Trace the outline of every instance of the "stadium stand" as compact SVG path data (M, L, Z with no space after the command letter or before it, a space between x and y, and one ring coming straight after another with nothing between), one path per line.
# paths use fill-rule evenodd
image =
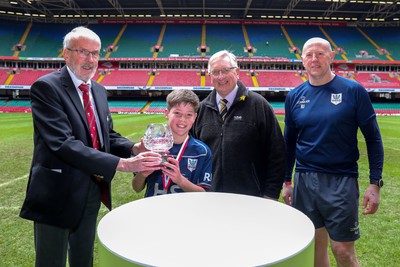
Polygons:
M78 25L71 24L67 25L63 24L52 24L50 28L47 24L41 23L32 23L30 28L28 24L26 28L27 37L25 43L23 44L27 47L19 53L19 57L27 57L50 58L56 58L60 56L62 51L62 41L65 34Z
M269 87L289 87L293 88L302 83L303 81L296 71L259 71L258 74L257 79L260 86Z
M153 83L150 85L157 86L200 86L200 74L199 70L158 70L156 73Z
M335 59L341 61L333 66L336 73L360 82L376 98L383 98L389 100L400 90L399 69L392 66L397 66L399 57L398 47L400 33L398 28L364 28L337 26L267 25L237 23L154 23L102 24L93 24L87 25L98 33L102 40L103 56L94 79L106 86L110 93L113 112L156 113L162 112L166 106L157 102L139 101L122 101L131 97L163 97L171 90L182 88L193 88L203 98L212 87L209 76L205 72L201 77L200 70L206 69L208 56L221 49L230 50L238 56L240 67L240 80L253 90L260 91L267 98L284 97L287 92L304 81L306 76L302 69L299 55L294 51L301 52L303 42L312 36L319 36L330 40L335 49L340 48L346 53L336 55ZM71 24L53 23L23 22L15 24L9 21L1 21L0 36L3 40L0 46L0 55L2 59L0 67L1 99L13 99L29 97L29 87L38 77L55 70L45 66L64 61L60 57L61 42L64 34L77 25ZM7 110L21 110L10 103L6 102ZM29 106L21 108L23 113L29 110ZM202 44L207 46L199 50ZM26 92L21 95L18 91Z
M399 49L400 37L400 30L397 26L389 29L380 27L374 28L361 28L373 41L377 43L382 50L377 50L378 53L382 53L386 57L386 52L394 60L400 60L400 53Z
M270 104L274 110L275 114L277 114L281 115L285 114L284 107L284 102L269 101Z
M19 73L13 75L13 77L9 84L12 85L30 85L36 80L40 77L44 75L53 71L54 70L36 70L23 69L19 70Z
M247 32L252 45L256 50L253 56L260 57L281 58L279 57L293 58L293 56L288 49L284 49L289 46L286 39L280 26L271 25L267 27L264 25L246 25Z
M131 113L161 114L162 114L166 107L166 102L161 100L152 101L142 100L109 100L110 112L122 114ZM8 101L4 100L0 100L0 113L5 112L19 112L26 113L31 111L30 106L29 100L12 100ZM400 103L387 103L381 102L379 103L373 103L374 108L376 113L380 115L400 115ZM268 99L276 114L284 114L284 102L278 102ZM147 105L149 105L147 109L146 108Z
M11 113L13 112L26 113L31 112L30 103L30 101L28 100L11 100L7 101L5 100L0 100L0 113L7 112Z
M355 75L355 80L356 80L362 84L367 88L400 88L400 82L397 78L393 77L390 77L389 73L379 72L360 72Z
M202 29L201 24L167 24L165 32L162 41L163 51L159 53L159 57L196 56L200 56L200 52L196 49L201 45Z
M153 53L151 50L154 45L156 45L162 28L162 24L128 24L121 38L117 44L117 49L109 56L112 58L122 58L137 57L148 58L152 57ZM114 33L116 38L118 32L122 29L112 29L109 31ZM113 42L110 39L109 43L103 43L103 47L106 47ZM121 28L121 24L117 25L111 24L114 28L118 27ZM96 31L96 27L93 26L92 29ZM101 32L100 37L102 38Z
M5 69L0 69L0 84L5 84L6 81L9 75L9 69L7 69L3 68Z
M0 40L1 38L0 47L0 55L3 56L13 56L14 53L16 48L15 46L21 42L21 39L27 27L28 23L24 22L15 23L14 21L2 20L0 22L1 23L0 30ZM21 51L26 47L22 46L20 47Z
M210 24L206 24L206 43L210 50L208 55L212 54L220 50L226 49L232 52L239 57L247 57L248 53L244 51L244 47L246 47L246 43L244 37L241 25L239 24L232 25Z
M248 86L254 87L258 87L259 86L257 82L255 84L251 75L249 71L243 70L239 72L239 80L241 81ZM258 78L256 77L255 77L256 79Z
M208 55L222 49L227 49L233 52L239 57L248 57L250 53L246 49L246 41L254 47L254 57L283 57L291 59L297 59L291 50L293 46L301 48L304 41L311 37L317 36L330 39L339 47L343 49L349 59L373 60L375 59L388 60L385 54L373 45L378 44L391 54L397 60L399 56L395 45L399 42L399 30L395 28L364 28L360 29L353 27L328 27L308 26L306 31L303 26L289 25L280 26L274 25L245 25L235 24L231 25L215 24L206 24L205 31L205 41L208 48ZM162 36L163 24L156 24L94 24L89 26L102 38L104 56L110 51L109 58L128 58L137 57L148 58L153 56L152 48L161 40L161 47L157 57L186 56L200 56L198 49L202 41L202 29L201 24L166 24L165 32ZM23 38L26 31L27 37L19 52L19 56L30 57L56 57L60 55L61 43L64 34L77 25L66 24L38 23L37 22L30 24L22 22L10 29L10 21L3 21L0 30L0 36L4 41L0 46L0 55L13 55L15 47ZM246 39L244 31L246 31L248 39ZM111 51L107 50L111 46Z
M384 116L390 115L388 116L395 115L400 115L400 103L373 103L373 105L375 112L379 115L386 115Z
M147 100L117 100L119 101L113 100L109 100L109 104L110 110L113 113L141 113L141 112L145 107L148 102Z
M114 57L115 53L119 50L119 46L118 43L120 39L120 38L124 33L126 28L126 24L93 24L88 27L98 34L101 40L102 44L102 53L103 57ZM132 50L132 47L126 47L126 51ZM109 50L109 47L113 47L113 48Z
M286 45L286 49L292 49L292 51L295 46L299 49L298 52L301 53L302 47L305 42L309 39L313 37L320 37L324 38L323 34L317 26L307 26L305 31L304 26L290 25L283 25L284 30L286 31L287 35L290 39L289 40L288 45ZM292 58L297 58L296 56L292 56ZM295 50L291 52L294 54Z
M357 28L353 27L324 27L324 30L328 33L330 38L340 47L344 49L347 59L352 60L376 60L380 59L387 60L387 58L381 56L377 53L376 49L370 41L366 39ZM339 54L336 59L340 59Z
M167 106L166 101L165 101L156 100L151 102L147 109L144 110L145 113L154 114L159 113L157 114L163 113Z
M147 84L150 76L149 75L149 70L130 70L121 69L119 70L113 70L109 72L110 73L104 75L103 79L101 81L102 84L106 86L138 86L145 87ZM94 78L98 80L98 76Z

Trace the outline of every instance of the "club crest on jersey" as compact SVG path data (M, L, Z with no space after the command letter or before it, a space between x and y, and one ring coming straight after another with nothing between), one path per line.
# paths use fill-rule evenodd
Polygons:
M331 103L335 105L337 105L341 103L342 101L342 93L338 93L340 94L331 94Z
M193 159L189 158L188 161L187 166L188 170L192 172L196 169L198 160L197 159Z

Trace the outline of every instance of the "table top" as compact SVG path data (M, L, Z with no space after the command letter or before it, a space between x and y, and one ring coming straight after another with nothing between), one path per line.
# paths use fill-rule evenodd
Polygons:
M204 192L202 193L178 193L140 199L121 206L111 211L102 218L98 226L98 234L99 240L106 249L129 262L135 263L143 266L171 266L175 267L214 266L268 266L294 256L310 245L314 237L314 227L311 221L301 212L280 202L257 197L236 194Z

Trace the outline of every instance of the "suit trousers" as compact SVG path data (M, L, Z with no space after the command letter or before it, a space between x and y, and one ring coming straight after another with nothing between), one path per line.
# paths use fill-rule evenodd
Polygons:
M35 267L66 267L67 252L70 267L93 267L93 254L97 220L98 215L101 203L101 197L100 186L92 180L90 186L87 201L81 221L76 228L72 229L62 228L37 222L34 222L34 231L36 258L35 263Z

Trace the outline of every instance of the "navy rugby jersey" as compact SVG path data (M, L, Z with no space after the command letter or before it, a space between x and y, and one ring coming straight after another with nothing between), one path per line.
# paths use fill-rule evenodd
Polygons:
M181 173L184 177L188 179L193 183L207 190L211 189L212 177L212 156L210 148L202 142L192 137L190 137L188 144L179 164ZM168 188L164 191L161 170L154 172L146 178L146 183L147 187L146 190L145 197L173 193L184 192L180 187L172 182ZM182 144L174 144L172 148L169 151L169 155L174 157L176 159L181 148Z
M323 86L312 86L308 81L289 92L285 104L285 139L287 143L289 162L284 180L290 180L295 158L296 158L296 171L309 171L347 175L358 177L358 170L357 161L359 157L357 134L358 128L362 128L367 144L371 149L371 155L376 155L375 159L370 157L371 171L371 176L381 177L383 158L383 151L381 145L381 138L376 120L376 116L367 91L357 82L336 75L333 80Z

